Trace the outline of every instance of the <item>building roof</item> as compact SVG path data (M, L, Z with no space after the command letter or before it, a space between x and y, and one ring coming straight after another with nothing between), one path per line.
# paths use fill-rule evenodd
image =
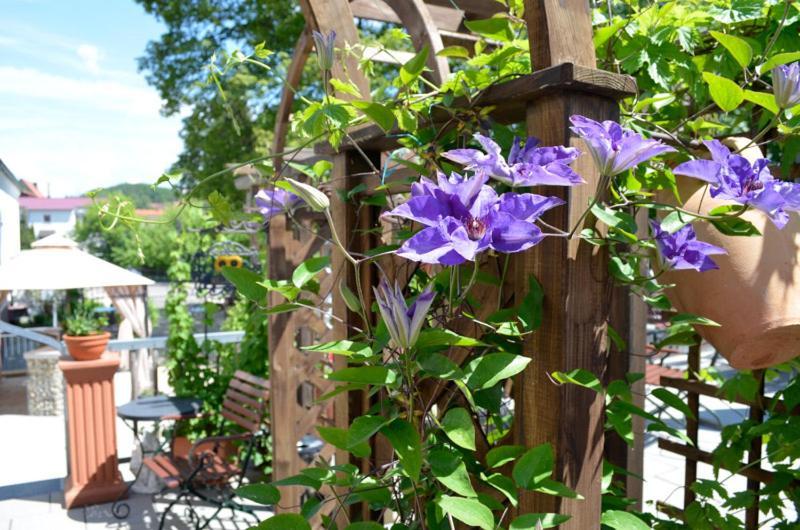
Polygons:
M28 210L46 210L55 211L72 210L89 206L92 202L90 198L82 197L54 198L32 197L20 197L19 202L20 206Z
M38 189L38 185L34 182L24 179L19 179L21 185L22 191L23 196L26 196L40 198L45 198L44 194Z
M22 192L23 191L23 187L19 181L6 165L3 162L0 158L0 176L4 176L11 184Z

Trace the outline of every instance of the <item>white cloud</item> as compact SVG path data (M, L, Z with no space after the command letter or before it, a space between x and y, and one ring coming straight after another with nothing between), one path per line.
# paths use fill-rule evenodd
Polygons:
M80 44L77 48L77 54L88 71L94 74L100 74L100 67L99 62L101 55L99 48L90 44Z
M161 107L160 99L155 91L145 86L135 86L114 80L75 78L47 73L31 68L22 68L7 66L0 66L0 94L15 96L23 98L65 102L81 104L100 110L113 110L132 115L157 115Z

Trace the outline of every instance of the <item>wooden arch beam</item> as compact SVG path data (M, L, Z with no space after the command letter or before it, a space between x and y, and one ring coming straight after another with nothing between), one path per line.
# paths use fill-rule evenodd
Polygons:
M416 50L422 50L426 45L429 50L426 64L431 70L429 77L432 82L439 85L448 79L450 72L448 63L446 58L437 56L438 52L444 48L441 35L427 6L423 0L384 0L393 9L408 32Z
M357 29L354 22L353 16L348 0L300 0L300 5L308 28L324 33L336 31L336 47L342 49L348 46L356 45L359 41ZM335 61L333 68L333 77L344 80L348 79L354 83L359 90L363 99L370 99L369 81L359 67L357 58L350 55L344 55L344 61ZM338 94L344 99L349 99L353 97L346 94Z

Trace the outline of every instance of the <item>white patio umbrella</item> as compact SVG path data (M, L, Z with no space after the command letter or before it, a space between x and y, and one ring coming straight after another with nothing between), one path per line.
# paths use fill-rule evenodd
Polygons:
M34 242L31 249L22 251L15 257L0 266L0 291L25 290L55 290L78 289L96 287L143 286L155 284L152 280L94 256L79 249L77 244L70 239L56 233Z
M147 337L150 331L146 313L146 286L156 283L150 279L94 256L79 249L77 243L64 236L54 234L33 242L31 249L22 251L15 257L0 266L0 304L11 290L62 290L100 287L105 288L115 307L127 322L121 329L130 329L139 337ZM137 369L148 374L148 353L145 349L139 357Z

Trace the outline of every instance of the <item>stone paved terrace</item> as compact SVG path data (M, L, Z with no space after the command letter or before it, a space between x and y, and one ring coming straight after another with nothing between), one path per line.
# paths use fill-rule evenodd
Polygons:
M38 529L42 530L119 528L124 529L156 529L161 513L166 505L163 499L154 500L151 495L135 495L130 500L131 514L125 521L113 518L108 504L65 511L62 506L61 480L66 475L65 442L63 417L37 417L25 415L24 378L0 378L0 530ZM644 493L645 509L653 510L654 502L659 499L681 507L683 496L683 461L681 457L659 449L655 437L647 436L644 460ZM746 408L703 397L701 401L700 448L711 450L716 445L722 425L742 420L746 412ZM127 402L130 396L129 373L119 372L115 380L117 404ZM120 457L130 456L132 444L131 431L119 421L117 430ZM251 524L247 521L230 519L230 513L226 512L221 520L210 528L219 529L247 529ZM724 482L726 488L733 491L746 489L743 477L732 477ZM672 355L664 364L679 369L685 369L685 355ZM179 529L191 527L176 517L168 520L166 528ZM698 473L701 478L711 478L711 467L700 464ZM121 470L126 481L132 478L128 464L121 464ZM708 362L712 352L704 351L704 363ZM270 514L262 510L259 514L264 519ZM655 404L648 403L648 410L655 411ZM721 370L727 369L724 363L717 363ZM183 518L183 509L174 512ZM726 479L724 472L720 479Z

